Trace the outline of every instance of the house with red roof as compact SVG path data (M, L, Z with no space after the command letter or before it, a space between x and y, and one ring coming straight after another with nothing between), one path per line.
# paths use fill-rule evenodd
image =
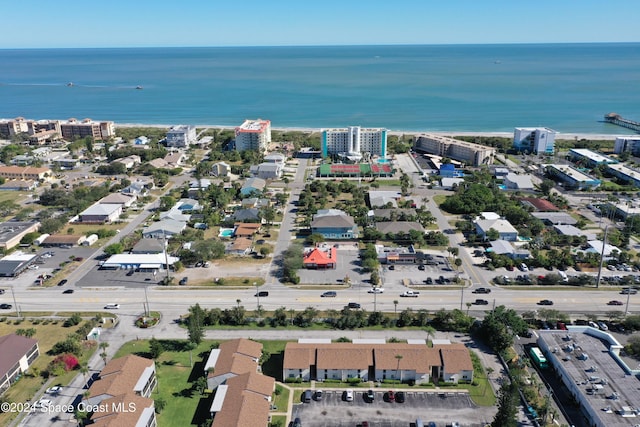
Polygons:
M326 249L317 247L308 252L304 255L303 262L304 267L308 269L336 269L337 265L337 250L335 246L330 247L332 248Z

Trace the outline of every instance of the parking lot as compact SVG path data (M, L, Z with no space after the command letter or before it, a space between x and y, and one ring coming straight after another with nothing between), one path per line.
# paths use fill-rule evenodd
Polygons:
M336 269L318 270L312 270L302 269L298 271L301 283L310 284L337 284L342 282L347 275L352 283L361 283L370 277L369 273L363 274L361 271L359 256L359 250L352 244L339 244L337 248L337 253L338 261Z
M405 427L413 425L417 418L421 418L425 425L429 422L435 422L438 427L450 426L454 421L465 427L474 426L481 427L491 422L495 414L495 407L478 407L472 402L467 393L405 390L405 403L385 401L385 391L378 389L374 390L375 397L373 402L368 402L365 398L366 390L356 389L353 402L347 402L343 400L344 389L338 390L324 390L324 398L320 401L313 400L309 403L301 403L293 407L292 418L299 417L304 427L341 427L361 425L364 420L374 427Z

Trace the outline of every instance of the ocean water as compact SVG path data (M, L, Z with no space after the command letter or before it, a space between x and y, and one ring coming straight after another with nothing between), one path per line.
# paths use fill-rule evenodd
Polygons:
M383 127L393 130L512 132L516 126L546 126L562 132L577 133L625 134L630 131L601 122L605 113L616 112L628 118L640 121L640 44L566 44L512 45L273 47L211 48L52 49L0 50L0 117L43 119L91 118L119 123L220 125L236 126L246 118L270 118L273 127L339 127L353 125Z

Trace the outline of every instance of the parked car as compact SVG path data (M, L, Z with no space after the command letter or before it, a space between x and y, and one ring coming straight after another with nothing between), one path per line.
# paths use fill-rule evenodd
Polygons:
M344 393L344 400L350 402L354 400L354 393L352 389L347 389Z
M180 285L184 286L185 285L188 283L188 277L182 277L184 278L180 279L179 284Z
M366 399L367 402L371 403L373 402L375 398L375 394L373 390L371 389L369 389L365 395Z
M542 305L549 306L553 305L553 301L546 299L544 299L540 301L539 300L538 305Z
M57 385L59 386L54 386L46 389L45 393L50 394L58 394L62 390L62 386Z
M405 396L404 392L400 391L395 393L395 401L398 403L404 403L405 401Z
M520 268L523 272L528 272L529 270L528 266L524 263L521 263Z
M600 321L596 323L597 324L600 330L604 331L608 331L609 328L608 327L604 322Z
M323 398L323 390L317 390L315 391L315 395L314 397L316 401L321 401Z
M394 402L395 400L395 394L393 390L391 390L387 392L386 396L388 401L390 402Z
M395 270L395 266L393 265L391 265L387 268L390 270Z
M62 286L66 284L68 282L67 279L63 279L59 281L57 285L58 286Z
M424 271L425 270L425 266L422 264L421 263L418 267L418 268L420 271Z
M337 296L337 292L333 291L328 291L321 294L321 297L335 297Z

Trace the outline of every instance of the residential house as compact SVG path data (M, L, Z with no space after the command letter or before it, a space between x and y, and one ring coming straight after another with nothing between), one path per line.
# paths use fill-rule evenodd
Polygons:
M188 193L188 197L193 198L198 198L201 191L207 191L208 187L212 185L212 181L208 179L204 179L200 178L202 179L194 180L190 181L189 186Z
M98 201L99 204L108 204L119 205L125 208L131 207L131 205L135 202L137 198L135 195L131 195L119 193L112 193L107 196L103 198Z
M275 389L275 379L255 372L247 372L228 379L224 385L219 385L210 409L213 420L212 427L226 427L230 426L241 427L265 427L270 425L270 417L271 397Z
M191 144L196 142L197 137L196 130L196 126L186 125L178 125L173 127L167 132L166 137L166 143L167 147L186 148Z
M159 239L151 238L143 238L136 243L133 247L130 253L133 254L155 254L164 253L166 246L164 241Z
M518 232L506 219L488 220L483 219L475 221L476 229L476 233L483 239L488 239L487 232L492 229L498 232L499 239L509 241L517 241Z
M153 182L137 181L132 183L128 186L121 190L121 193L126 194L140 196L144 196L149 190L153 188Z
M182 232L187 226L186 222L174 220L175 219L167 218L160 221L152 223L151 225L143 229L143 238L150 238L161 239L165 238L169 239L173 236L181 234Z
M230 217L235 221L243 222L252 221L260 222L261 220L260 210L257 208L251 208L247 209L239 209L234 212Z
M140 136L136 138L135 138L133 142L134 145L145 145L149 144L150 141L149 140L146 136Z
M394 221L390 222L380 222L376 223L376 229L380 232L384 234L395 234L402 233L407 234L413 231L417 231L424 234L425 230L421 224L417 222L407 221Z
M119 204L105 204L95 203L78 215L77 223L98 224L109 223L119 219L123 211L123 206Z
M256 165L252 165L250 168L250 172L252 176L257 177L264 180L275 179L281 178L283 171L283 166L277 163L265 163L267 162Z
M136 155L131 155L129 156L114 160L113 163L119 163L123 164L126 168L127 169L131 169L142 162L140 156Z
M336 269L338 260L337 257L337 249L334 245L328 248L324 247L316 247L306 252L303 257L303 262L304 268L311 269Z
M182 166L183 162L184 161L186 156L183 153L179 152L173 152L166 155L163 160L166 162L169 167L174 168Z
M84 240L85 236L72 235L60 234L52 234L45 239L40 246L47 247L57 247L76 246L80 244Z
M270 200L265 198L246 198L241 201L241 204L242 208L246 209L251 208L256 208L258 209L271 206L270 205Z
M566 212L562 212L553 211L549 212L535 212L531 213L532 216L543 221L547 225L558 225L562 224L567 225L576 225L578 221L572 216Z
M266 180L259 178L253 177L246 180L241 189L240 192L242 196L249 196L254 193L258 194L263 192L266 187Z
M261 224L257 223L234 223L234 237L239 237L252 238L254 234L260 231Z
M167 161L161 158L157 158L151 160L146 163L156 169L167 169L171 168L171 167Z
M197 200L193 199L185 198L179 200L176 204L175 209L180 210L178 211L185 212L198 211L202 209L202 207Z
M434 348L440 353L441 361L441 377L443 381L450 383L457 383L461 381L473 382L473 364L469 355L469 350L464 344L458 343L452 343L445 345L434 345Z
M155 405L153 399L130 394L124 394L103 400L100 407L102 410L93 412L90 417L92 427L117 427L124 426L157 427L157 422L155 412ZM134 407L136 410L129 410Z
M230 175L231 171L231 166L225 162L220 161L216 163L212 166L211 175L217 177L226 177Z
M253 243L250 238L242 237L236 237L232 242L228 244L226 250L225 248L225 253L232 255L246 256L252 251L253 247Z
M447 190L451 190L465 182L464 181L464 178L445 178L447 177L440 179L440 184L442 188Z
M545 199L529 197L521 198L520 201L523 206L528 207L536 211L543 212L548 212L557 211L561 210L549 201Z
M351 216L342 211L334 209L324 209L318 211L313 217L311 224L311 232L314 234L320 234L327 239L354 239L359 237L358 227Z
M526 259L530 257L530 251L523 249L516 249L509 241L503 240L490 241L491 247L490 251L498 255L505 255L513 259Z
M396 221L394 220L403 221L408 221L416 219L417 214L416 210L412 208L399 208L397 209L374 209L368 212L368 217L372 218L376 221L389 221L387 220Z
M503 184L505 185L507 189L518 190L533 190L534 186L530 175L520 175L513 173L508 173L504 178Z
M0 357L0 395L2 394L27 371L39 355L38 340L11 333L0 337L0 353L3 357Z
M273 163L278 164L284 167L284 166L286 162L286 157L284 154L280 153L272 153L265 156L264 157L264 162L269 163Z

